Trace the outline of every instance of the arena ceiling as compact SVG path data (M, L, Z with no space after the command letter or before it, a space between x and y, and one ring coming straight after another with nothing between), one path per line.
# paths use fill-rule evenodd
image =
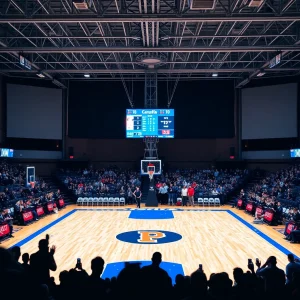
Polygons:
M237 87L242 87L253 79L271 77L296 76L300 73L300 0L78 0L1 0L0 5L0 72L9 77L35 77L39 74L58 83L76 79L97 80L144 80L145 70L153 68L157 70L159 79L178 80L182 78L191 80L201 78L209 79L220 78L235 78ZM19 54L31 61L31 70L24 69L19 63ZM277 54L281 54L281 62L270 69L270 62Z

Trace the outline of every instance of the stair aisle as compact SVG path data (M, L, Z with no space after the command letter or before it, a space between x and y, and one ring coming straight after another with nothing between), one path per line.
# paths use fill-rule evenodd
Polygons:
M71 191L54 175L50 176L46 176L42 177L45 182L50 186L52 191L55 192L59 189L62 196L66 205L70 204L74 204L76 201L75 197Z

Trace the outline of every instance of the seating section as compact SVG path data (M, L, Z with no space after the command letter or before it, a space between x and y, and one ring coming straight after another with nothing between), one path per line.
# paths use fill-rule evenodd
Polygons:
M191 169L187 170L178 170L155 177L158 199L161 204L175 204L175 199L178 206L182 202L181 193L182 186L192 186L195 192L194 199L196 205L211 207L214 206L219 206L225 202L227 196L241 186L249 173L245 170L194 170ZM61 171L58 176L64 183L77 197L77 205L104 206L113 206L126 205L129 191L133 192L136 186L141 186L141 180L139 174L133 171L126 171L115 168L108 168L110 169L75 171ZM159 190L162 183L166 184L168 191L168 197L161 201Z
M263 174L257 171L255 178L251 181L235 200L236 201L232 204L239 209L243 209L247 213L254 216L254 223L266 223L269 225L276 225L281 224L293 219L294 209L296 208L300 208L300 164L296 164L291 167L274 172L268 172Z
M129 191L133 192L136 186L141 186L140 176L138 172L118 169L118 168L114 167L112 168L97 170L89 169L91 170L75 171L62 170L58 173L58 177L77 197L77 205L103 206L114 206L125 205L126 199ZM90 199L87 201L84 199L86 198Z
M36 177L36 181L34 187L29 186L25 187L26 177L26 173L25 169L22 165L18 164L11 163L4 159L0 159L0 211L5 209L9 209L13 214L15 204L21 200L25 202L32 203L34 202L37 203L52 201L62 196L59 195L60 191L51 187L48 183L43 180L43 178Z
M203 170L195 169L180 169L173 171L169 172L160 176L156 176L155 178L158 184L165 182L169 186L172 184L174 190L180 193L181 188L184 186L190 186L194 187L195 191L195 199L200 198L213 198L219 195L223 197L227 195L234 190L242 186L248 174L247 170L234 169L232 170L222 170L212 169L208 170L204 169Z

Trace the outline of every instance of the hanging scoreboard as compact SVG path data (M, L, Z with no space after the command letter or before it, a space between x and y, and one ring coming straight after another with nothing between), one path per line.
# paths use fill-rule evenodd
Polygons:
M126 138L142 138L146 137L169 138L174 138L174 109L126 109Z

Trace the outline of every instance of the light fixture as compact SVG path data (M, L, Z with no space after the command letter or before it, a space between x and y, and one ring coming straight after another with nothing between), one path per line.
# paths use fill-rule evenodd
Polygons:
M212 77L218 77L218 73L212 73Z
M257 77L261 77L265 75L266 74L264 70L260 70L260 71L257 75Z
M84 74L85 79L86 78L90 78L90 74Z
M45 78L45 75L42 73L40 72L36 74L39 78Z

